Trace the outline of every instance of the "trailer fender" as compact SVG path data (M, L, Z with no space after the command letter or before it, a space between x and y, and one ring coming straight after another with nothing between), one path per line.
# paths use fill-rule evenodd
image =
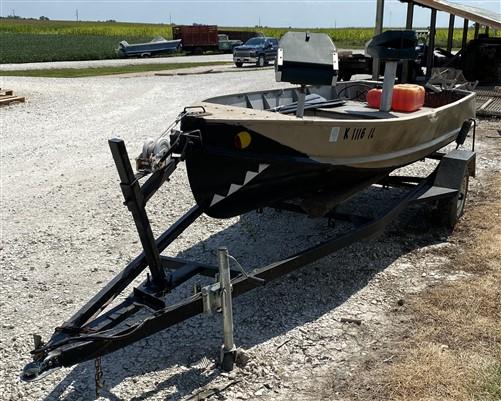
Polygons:
M467 175L475 178L476 164L476 152L468 150L462 150L456 149L446 154L440 161L434 181L434 186L449 188L454 189L460 189L463 179Z

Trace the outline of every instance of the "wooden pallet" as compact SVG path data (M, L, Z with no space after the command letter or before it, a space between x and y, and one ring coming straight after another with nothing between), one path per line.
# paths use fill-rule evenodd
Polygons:
M0 87L0 106L8 105L14 102L25 102L25 97L21 96L18 96L14 95L12 90L6 89L1 89Z
M476 114L479 115L493 117L501 117L501 87L476 87L476 101L477 105Z

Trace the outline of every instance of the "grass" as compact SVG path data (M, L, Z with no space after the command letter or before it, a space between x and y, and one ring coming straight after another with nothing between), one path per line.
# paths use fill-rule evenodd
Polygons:
M420 400L495 401L501 399L501 221L501 175L497 174L486 187L490 191L475 208L469 208L464 223L460 224L458 232L464 238L474 239L462 252L453 254L449 268L456 271L459 266L464 271L473 275L469 278L432 289L411 301L411 312L414 316L412 332L401 358L386 372L387 380L383 382L391 399L414 401Z
M0 32L0 63L18 63L41 62L83 60L89 60L110 59L117 58L116 49L120 41L125 39L131 43L139 43L151 40L151 37L141 37L101 35L71 35L49 34L17 33L5 32Z
M78 60L110 59L119 57L115 51L120 41L125 40L131 43L137 43L146 42L157 36L168 38L172 37L171 25L107 22L42 21L38 20L6 19L0 19L0 63L13 63Z
M405 322L405 329L399 333L396 328L386 350L367 359L355 383L348 384L347 394L357 400L386 401L501 401L501 174L497 174L487 183L488 193L477 196L475 207L470 203L466 214L457 228L462 245L460 250L447 251L451 262L443 267L446 272L461 269L468 277L433 287L411 298L404 315L398 315L400 326Z
M229 64L228 62L198 62L196 63L176 63L148 64L107 67L85 68L44 69L36 70L24 70L0 71L0 76L16 76L39 77L64 78L91 77L90 76L110 75L130 73L137 73L155 71L159 71L190 68L192 67L220 65Z
M151 24L108 22L41 21L40 20L0 19L0 63L11 63L100 59L118 58L115 50L121 40L126 40L130 43L136 43L148 41L157 36L162 36L168 39L172 38L172 26L167 24ZM303 30L307 29L313 32L323 32L329 34L339 48L363 48L365 44L372 36L374 32L372 28L340 28L336 29L324 28L271 28L267 27L253 28L232 27L228 28L220 27L226 30L236 30L259 31L265 35L279 38L286 32L290 30ZM447 28L438 28L436 40L437 46L446 46ZM453 47L459 47L461 43L462 29L455 29ZM469 38L473 38L473 29L469 29ZM501 31L496 34L501 37Z

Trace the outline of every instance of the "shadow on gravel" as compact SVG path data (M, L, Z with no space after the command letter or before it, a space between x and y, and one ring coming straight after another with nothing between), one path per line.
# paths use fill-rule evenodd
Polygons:
M448 233L433 225L429 203L411 207L401 214L398 224L390 225L380 237L355 244L246 294L234 299L235 338L237 346L246 349L288 332L294 328L315 320L341 305L351 296L367 285L374 275L383 270L403 255L417 248L443 241ZM144 401L155 396L170 400L179 400L211 382L220 372L213 367L222 341L222 323L219 315L215 317L198 316L102 358L106 390L101 395L113 401ZM349 228L347 223L338 223L335 228L328 227L326 219L311 219L305 216L266 209L262 214L251 212L241 217L239 222L217 233L179 254L182 258L193 258L215 264L215 250L224 244L244 267L262 266L300 251ZM95 399L94 386L94 363L88 362L76 366L47 397L44 401L62 400L67 401ZM366 215L385 208L399 195L397 191L373 188L354 198L349 210ZM189 293L193 280L169 296L174 302ZM136 378L149 372L158 372L140 380L141 389L135 389ZM127 399L114 395L114 386L121 393L128 393ZM119 385L127 379L127 392Z

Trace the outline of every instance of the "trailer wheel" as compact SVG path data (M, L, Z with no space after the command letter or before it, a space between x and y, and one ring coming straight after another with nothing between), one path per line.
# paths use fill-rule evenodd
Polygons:
M243 65L243 63L241 62L235 62L235 66L238 68L241 68Z
M438 206L438 211L440 214L440 218L442 225L443 225L450 229L453 229L461 217L464 213L465 205L468 192L469 178L468 172L466 172L462 180L461 185L456 195L450 198L444 199L439 201Z
M264 55L260 55L257 60L256 65L259 67L264 67L265 63L265 60Z

